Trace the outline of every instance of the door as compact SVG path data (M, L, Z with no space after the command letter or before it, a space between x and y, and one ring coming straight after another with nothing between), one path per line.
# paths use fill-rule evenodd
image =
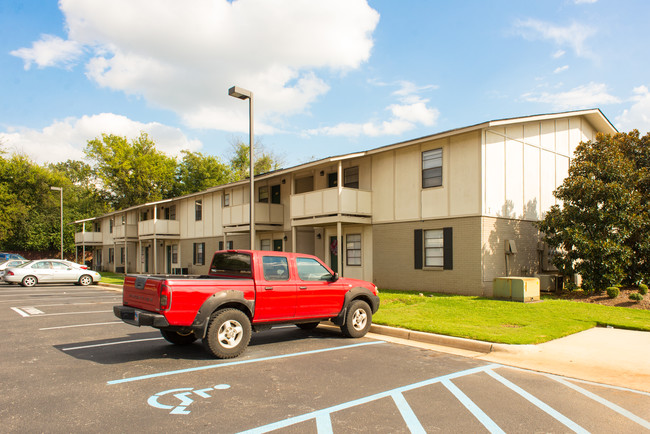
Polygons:
M279 240L273 240L273 251L277 251L279 252L283 251L283 242L280 238Z
M278 185L275 185L271 186L271 203L274 204L280 204L281 202L281 187L278 183Z
M322 264L314 258L302 258L298 257L296 261L298 277L297 307L296 316L301 318L334 316L340 312L343 304L344 294L347 290L344 284L337 281L332 283L332 273Z
M76 282L78 279L78 274L72 267L67 264L61 262L55 261L51 261L52 281L55 282Z
M147 246L148 247L144 247L144 272L147 273L149 272L149 247Z
M168 274L172 274L172 246L167 244L166 249L166 273Z
M278 320L291 319L295 316L296 308L296 281L291 279L290 275L288 258L280 256L263 256L261 265L256 263L256 289L255 322L273 321Z
M330 265L331 269L335 272L338 272L338 250L337 246L338 244L337 237L335 236L331 236L330 239L329 247L330 255Z

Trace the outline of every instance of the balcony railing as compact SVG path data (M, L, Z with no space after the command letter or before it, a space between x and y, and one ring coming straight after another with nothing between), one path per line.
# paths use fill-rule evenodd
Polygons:
M279 204L255 203L255 224L282 225L284 222L284 205ZM249 204L224 207L222 212L223 220L223 226L230 226L245 225L249 224Z
M345 214L363 216L370 216L372 213L372 192L344 187L341 191L340 206L339 208L338 187L309 192L293 195L291 197L291 219L323 216L337 214Z
M138 224L127 224L125 225L121 225L114 227L114 237L119 239L128 238L137 238L138 234Z
M155 220L155 225L153 220L146 220L138 223L138 233L139 237L156 235L161 236L180 236L180 222L176 220Z
M75 244L102 244L103 238L101 232L76 232L75 235Z

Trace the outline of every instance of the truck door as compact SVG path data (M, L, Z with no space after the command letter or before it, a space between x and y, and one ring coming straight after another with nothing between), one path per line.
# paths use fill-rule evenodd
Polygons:
M297 257L296 262L299 281L297 283L298 290L297 295L297 306L296 317L302 318L317 317L326 317L338 314L343 305L344 295L346 289L342 283L336 282L332 282L332 273L323 265L318 261L312 258L303 258Z
M282 256L262 256L261 271L258 263L256 278L256 297L254 322L273 321L287 319L291 319L295 316L296 308L296 282L290 278L288 259Z

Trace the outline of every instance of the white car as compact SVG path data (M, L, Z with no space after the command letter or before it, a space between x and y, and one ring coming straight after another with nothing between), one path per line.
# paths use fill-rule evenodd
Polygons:
M19 266L6 269L3 278L7 283L19 283L27 287L31 287L41 283L75 283L84 286L100 282L101 276L98 272L88 269L83 266L62 260L47 259L41 260L29 261Z
M0 280L3 280L3 276L7 268L17 267L24 263L28 262L28 260L24 259L10 259L3 261L0 265Z

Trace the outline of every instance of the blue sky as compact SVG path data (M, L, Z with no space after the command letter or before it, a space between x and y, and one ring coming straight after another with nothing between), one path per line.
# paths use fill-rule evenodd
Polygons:
M38 163L82 159L85 142L106 133L134 138L143 130L156 141L158 148L174 156L184 149L229 158L234 139L248 140L248 103L226 95L233 84L254 91L256 140L284 161L284 168L319 158L364 150L494 119L598 107L621 132L637 128L643 133L650 131L650 37L647 31L650 3L644 0L443 1L345 0L110 0L2 0L0 6L0 142L6 151L24 153Z

